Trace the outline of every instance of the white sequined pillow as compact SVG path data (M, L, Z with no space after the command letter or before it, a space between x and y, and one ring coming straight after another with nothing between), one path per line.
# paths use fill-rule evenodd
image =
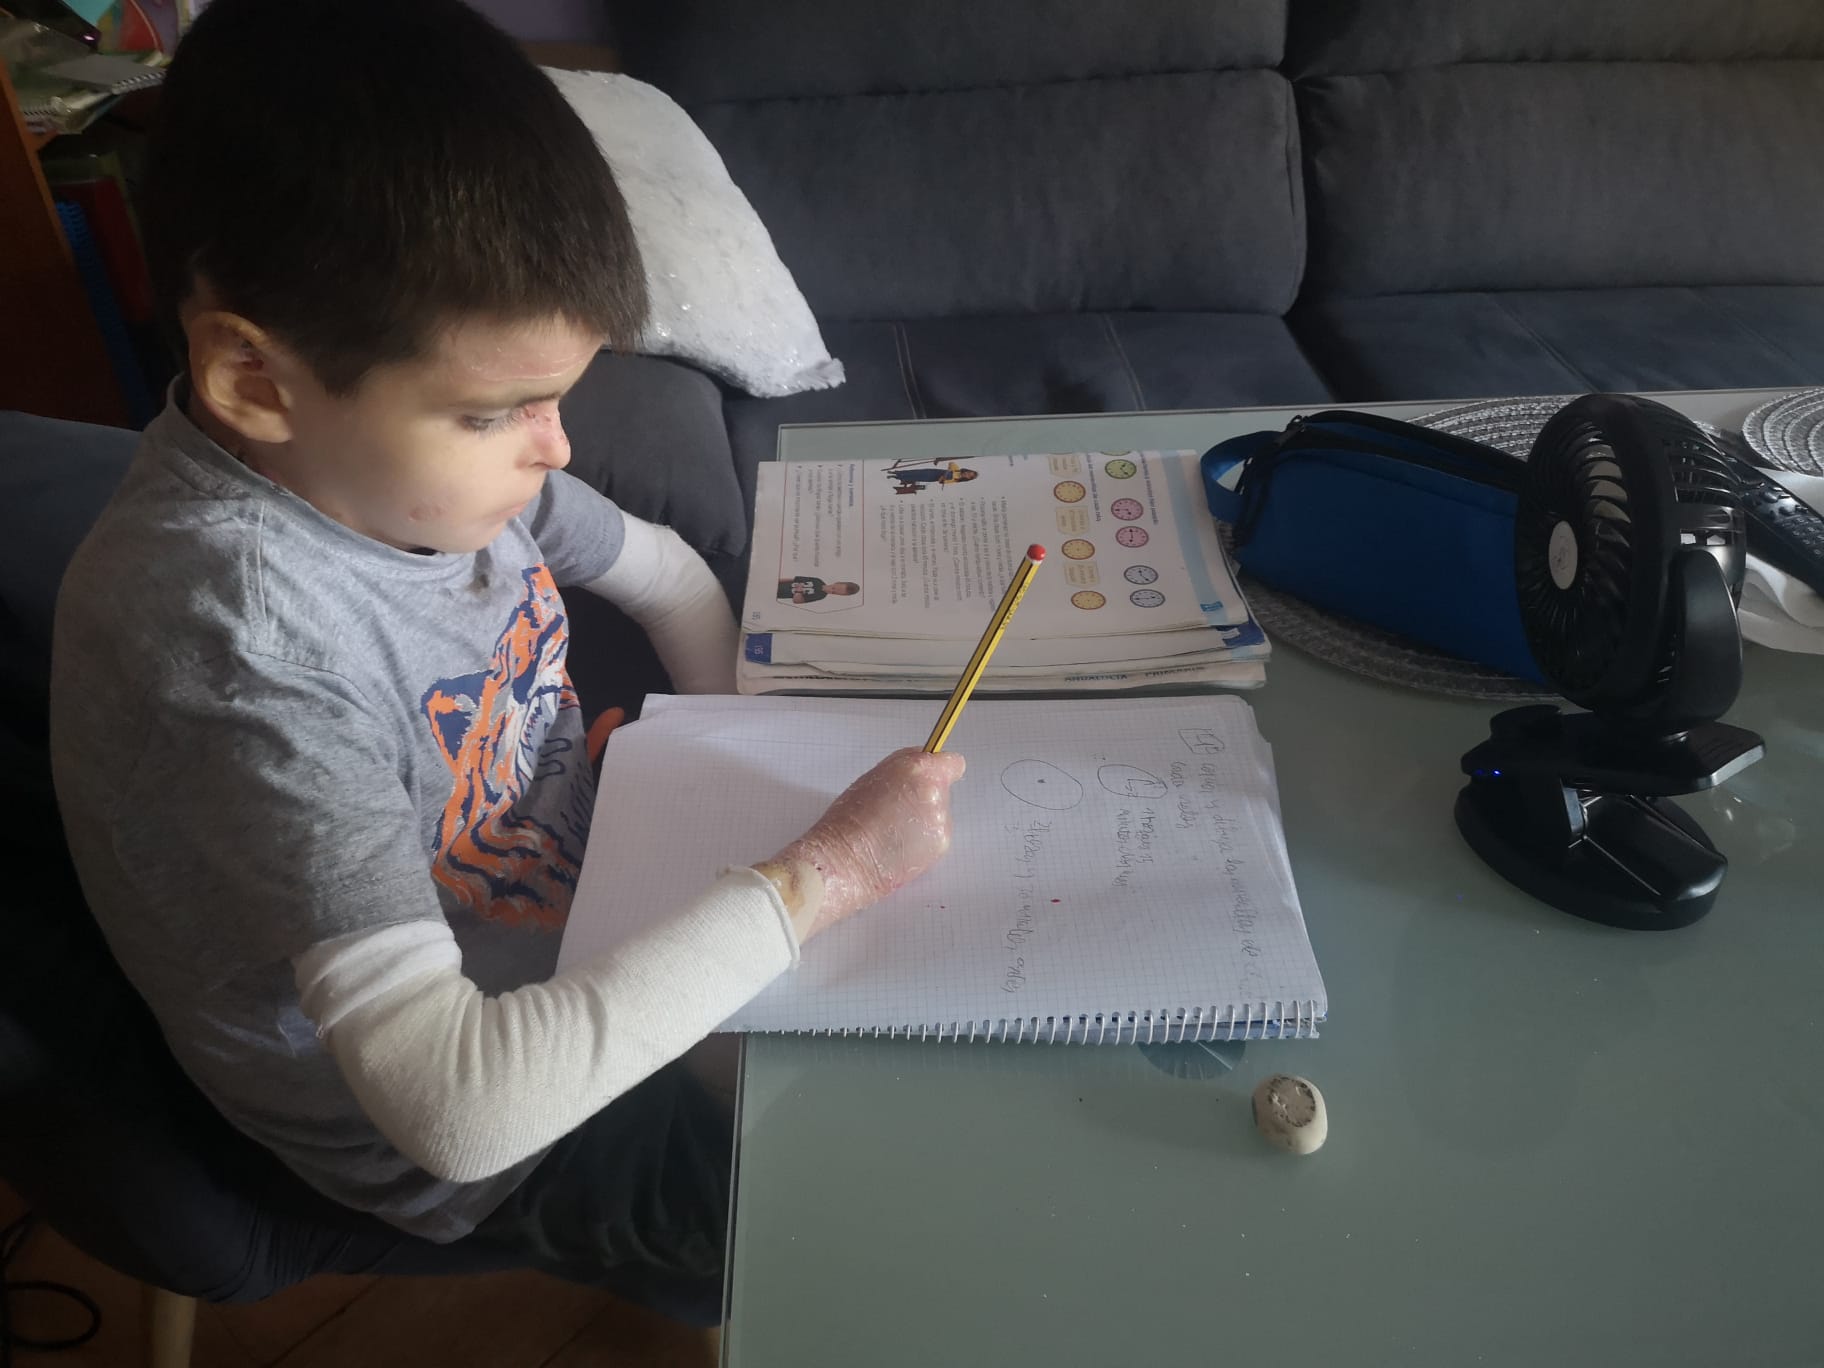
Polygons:
M843 366L829 355L809 307L747 199L730 178L718 153L685 111L659 89L620 74L545 70L594 136L620 187L644 261L652 312L638 350L684 360L755 396L773 397L839 385L844 380Z

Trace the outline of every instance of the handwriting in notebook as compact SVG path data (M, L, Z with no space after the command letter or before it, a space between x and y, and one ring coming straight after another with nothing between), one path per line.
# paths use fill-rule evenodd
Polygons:
M1241 700L1206 698L992 704L966 715L952 744L969 758L969 772L953 791L953 849L919 880L805 945L800 965L743 1006L732 1004L725 1030L862 1030L1058 1039L1135 1038L1161 1031L1260 1035L1309 1033L1323 1015L1323 986L1305 934L1280 828L1270 756ZM604 953L710 885L719 869L779 848L801 833L856 775L930 724L930 703L703 698L651 700L644 720L616 734L605 760L593 833L565 939L563 960Z

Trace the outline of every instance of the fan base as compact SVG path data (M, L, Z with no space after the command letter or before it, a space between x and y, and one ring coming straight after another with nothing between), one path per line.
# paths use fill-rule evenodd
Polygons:
M1671 929L1690 925L1711 910L1728 864L1694 819L1668 798L1578 790L1548 781L1552 793L1527 780L1472 779L1460 793L1454 808L1458 828L1468 843L1487 864L1521 890L1559 909L1601 924L1632 930Z

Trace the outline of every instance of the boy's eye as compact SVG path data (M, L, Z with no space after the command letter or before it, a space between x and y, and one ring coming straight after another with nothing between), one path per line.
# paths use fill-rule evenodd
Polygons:
M487 433L497 431L509 425L517 416L519 410L512 410L505 413L489 416L463 415L459 420L466 430L476 433Z

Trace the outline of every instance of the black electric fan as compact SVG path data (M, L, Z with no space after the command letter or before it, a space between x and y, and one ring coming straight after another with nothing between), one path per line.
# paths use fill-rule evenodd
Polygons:
M1745 524L1729 463L1700 428L1665 406L1634 397L1596 394L1576 399L1552 418L1531 448L1516 515L1515 563L1519 610L1534 658L1549 681L1584 713L1565 713L1552 704L1514 708L1493 718L1490 738L1462 757L1468 780L1456 803L1456 824L1474 851L1510 882L1553 906L1598 922L1634 930L1686 926L1710 910L1728 864L1697 823L1670 798L1722 784L1764 754L1760 736L1717 721L1740 691L1742 656L1736 605L1745 568Z

